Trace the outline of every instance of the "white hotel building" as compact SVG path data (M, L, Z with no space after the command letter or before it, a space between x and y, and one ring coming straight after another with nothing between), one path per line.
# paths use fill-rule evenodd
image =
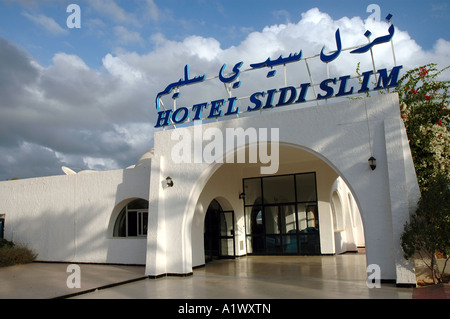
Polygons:
M308 88L315 90L307 60L320 55L303 58L301 52L250 65L254 69L267 72L266 78L274 78L278 66L284 69L284 87L253 93L249 99L252 104L241 115L231 90L239 92L241 77L245 78L250 72L240 72L243 61L234 65L232 74L224 74L225 64L221 67L218 78L227 89L227 99L197 104L198 91L187 95L190 107L176 107L180 87L203 82L207 75L192 77L186 64L183 78L169 85L157 95L155 102L159 111L155 127L165 127L154 134L152 150L142 156L135 165L124 170L67 172L65 175L0 182L0 236L32 248L38 255L38 260L73 263L138 264L146 267L146 275L153 277L168 275L191 275L194 268L216 258L235 258L248 255L322 255L333 255L356 251L365 246L367 265L377 264L381 272L381 280L392 281L399 285L416 285L414 261L404 259L400 239L405 224L414 210L420 195L408 141L400 112L398 96L391 93L360 99L346 98L354 92L350 87L351 75L326 79L319 84L321 92L312 99L325 101L308 107ZM386 69L362 72L357 93L368 93L373 74L377 74L375 90L396 86L401 66L396 66L388 73ZM297 87L287 86L286 64L304 63L311 81ZM390 42L394 33L390 13L386 18L389 23L388 33L348 53L365 54L376 45ZM340 32L335 33L337 50L325 55L322 48L320 60L328 65L347 49L341 49ZM160 97L173 93L174 108L160 110ZM210 114L202 125L196 125L203 117L201 112ZM341 102L327 103L330 97L341 97ZM249 77L246 84L255 85L255 77ZM211 93L211 84L202 92ZM278 105L271 104L277 94ZM164 129L172 124L178 124L172 129ZM367 160L376 158L376 163Z
M269 153L278 152L276 171L263 175L261 169L270 165L259 158L254 162L233 160L235 155L257 154L266 143L237 139L237 143L225 144L224 154L213 162L204 160L181 162L174 160L173 151L181 143L171 135L181 128L155 132L153 149L147 153L133 166L125 169L108 171L83 171L73 174L0 182L0 216L3 237L28 246L38 254L37 260L74 263L138 264L146 266L146 276L191 275L194 268L214 258L232 258L249 255L335 255L365 247L367 264L380 265L382 280L391 280L400 285L415 284L414 262L404 260L399 238L419 197L419 190L406 134L400 115L397 94L384 94L372 98L352 100L309 107L289 109L182 127L186 135L204 134L213 129L226 137L226 129L245 129L278 128L276 139L270 139ZM376 158L376 168L372 169L367 161L372 156ZM208 147L208 140L200 140L203 148Z

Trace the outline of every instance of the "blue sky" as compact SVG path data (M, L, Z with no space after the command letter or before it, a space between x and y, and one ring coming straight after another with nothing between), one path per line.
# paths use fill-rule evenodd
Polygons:
M327 13L334 19L358 16L364 19L371 15L366 10L371 3L379 6L382 20L388 13L394 14L393 23L402 30L406 30L417 43L424 48L431 48L439 38L448 39L450 5L449 1L396 0L384 1L372 0L368 1L354 0L334 1L284 0L271 1L259 0L169 0L149 2L142 0L103 1L61 0L22 1L2 0L0 4L0 35L18 44L44 65L49 65L54 54L60 51L80 56L89 66L98 67L101 63L101 59L106 53L122 49L144 53L154 49L154 42L150 39L156 34L162 34L167 40L181 41L188 36L195 35L214 38L220 42L223 49L238 44L251 32L261 30L266 26L298 22L302 13L313 7ZM66 20L70 14L65 11L70 3L78 4L81 9L81 29L67 29ZM59 28L48 29L30 17L44 17L54 20Z
M366 40L362 34L369 28L376 35L386 35L388 26L384 19L389 12L397 31L393 39L398 63L403 65L405 70L435 61L441 69L450 64L450 18L450 1L428 1L410 0L370 1L344 0L340 1L190 0L39 0L0 0L0 180L62 174L61 166L99 170L124 168L136 163L140 156L152 147L156 113L154 105L155 96L168 84L180 78L185 64L191 65L192 72L217 72L223 63L258 62L270 56L275 57L303 50L305 54L318 54L324 45L335 47L334 32L340 28L344 45L362 44ZM329 68L338 76L354 73L358 61L342 57ZM71 2L81 7L81 28L68 28L66 21L70 13L65 11ZM375 56L379 65L392 63L392 55L388 47L380 47ZM369 4L376 4L380 10L380 22L368 19L372 12L366 12ZM304 74L290 73L290 78L298 84ZM360 56L362 68L371 68L366 57ZM312 72L319 77L325 72L312 64ZM213 88L208 93L216 96L223 93ZM256 81L251 89L265 83Z

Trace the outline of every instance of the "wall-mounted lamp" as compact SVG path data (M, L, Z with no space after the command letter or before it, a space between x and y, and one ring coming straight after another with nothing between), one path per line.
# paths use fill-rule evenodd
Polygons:
M245 193L240 193L239 195L239 199L245 199Z
M368 160L370 168L373 170L376 168L376 160L372 155Z
M169 175L167 178L166 176L166 183L167 187L173 187L174 184L172 179Z

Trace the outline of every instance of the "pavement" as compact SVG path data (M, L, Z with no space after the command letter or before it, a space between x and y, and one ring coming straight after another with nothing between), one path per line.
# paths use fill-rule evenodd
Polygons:
M145 266L79 264L80 287L70 288L74 283L74 271L67 268L72 264L37 262L0 268L0 299L50 299L55 298L80 299L246 299L450 299L450 286L447 284L416 288L400 288L393 284L381 284L381 288L368 288L366 281L365 254L347 254L334 256L247 256L231 260L227 259L214 261L203 267L194 269L192 276L178 277L166 277L152 279L145 276Z
M68 269L69 263L59 263L33 262L33 263L10 266L0 268L0 299L46 299L66 297L115 286L137 280L142 280L146 278L144 266L101 265L99 264L78 264L80 268L80 288L68 288L67 281L71 283L75 282L69 276L75 274L73 270Z

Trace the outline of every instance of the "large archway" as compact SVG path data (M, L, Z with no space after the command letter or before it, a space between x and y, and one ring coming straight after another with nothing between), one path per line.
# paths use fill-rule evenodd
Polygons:
M204 263L203 227L204 215L211 200L219 196L227 198L236 216L236 255L247 254L246 231L243 205L239 195L243 192L242 180L267 174L276 175L315 172L317 177L317 200L321 254L336 254L331 205L331 186L339 179L352 194L340 196L343 209L349 209L348 198L352 198L360 211L364 228L367 263L380 266L382 280L394 280L399 284L415 283L413 262L405 259L401 251L400 238L403 226L416 206L419 191L406 135L399 112L397 95L389 94L379 97L324 105L317 107L289 110L221 121L158 132L154 137L155 153L152 163L149 200L151 208L158 214L149 216L149 226L153 227L152 236L148 236L146 274L157 275L168 273L192 273L192 267ZM229 157L239 157L241 150L253 151L260 145L267 148L266 140L280 146L279 166L277 172L260 172L267 162L259 158L260 162L247 163L228 161ZM268 129L275 132L276 138L268 139L267 134L252 144L242 135L261 133ZM173 179L175 186L168 189L161 186L168 175ZM375 170L370 169L367 160L372 156L377 158L377 166ZM344 241L354 240L354 236L344 228ZM226 157L212 156L212 151L221 148ZM344 218L344 225L357 225ZM172 157L182 149L184 155ZM215 143L209 143L212 131ZM202 161L205 150L209 153ZM166 238L171 238L170 245Z
M298 146L280 143L279 169L277 173L272 175L260 175L259 163L232 163L212 164L204 174L208 174L197 201L192 224L192 258L193 266L203 265L208 258L204 252L204 242L203 231L205 216L213 199L219 198L226 202L227 209L235 212L234 248L237 256L250 255L323 255L343 253L340 242L338 250L335 239L337 231L341 236L348 232L348 236L343 237L344 247L358 247L353 235L357 226L349 224L346 229L336 229L333 225L333 213L330 192L339 192L341 198L355 198L342 177L322 158L313 152ZM340 213L345 219L352 219L351 214L357 214L360 219L357 201L342 206ZM250 152L253 146L246 146L246 151ZM201 175L199 182L206 177ZM337 180L340 186L336 188ZM358 232L363 233L362 227Z

